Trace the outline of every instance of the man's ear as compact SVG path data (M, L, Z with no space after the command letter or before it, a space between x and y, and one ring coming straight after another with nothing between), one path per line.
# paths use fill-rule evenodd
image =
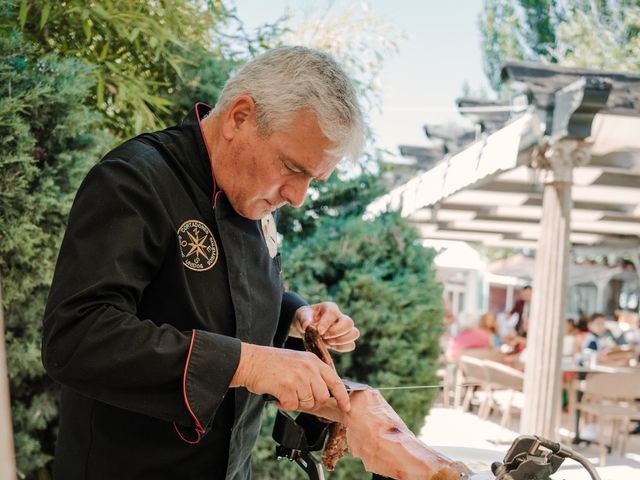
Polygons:
M242 129L255 125L255 111L256 107L254 99L246 94L242 96L237 97L227 109L223 117L222 133L224 138L229 141L233 139L238 132Z

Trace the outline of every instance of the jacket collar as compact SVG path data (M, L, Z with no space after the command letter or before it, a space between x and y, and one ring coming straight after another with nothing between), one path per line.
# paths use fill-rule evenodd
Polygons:
M210 157L203 135L201 124L201 120L214 108L204 103L199 102L195 104L191 110L181 123L180 128L184 134L181 139L184 143L182 150L190 153L189 158L185 158L183 165L193 180L202 190L206 194L208 198L213 199L214 191L214 177L212 173Z

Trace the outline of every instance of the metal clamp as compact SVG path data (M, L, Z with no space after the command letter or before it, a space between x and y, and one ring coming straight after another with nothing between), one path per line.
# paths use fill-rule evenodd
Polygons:
M303 413L299 414L295 419L283 411L278 410L275 421L272 437L277 442L276 451L276 458L281 459L285 458L298 464L307 474L310 480L324 480L324 474L321 463L311 452L322 450L328 431L329 424L322 422L315 416Z
M516 439L505 456L504 463L496 462L490 467L497 480L548 480L552 474L558 470L565 458L571 458L582 464L594 480L600 480L595 469L586 458L571 449L560 444L537 436L528 436L524 435Z

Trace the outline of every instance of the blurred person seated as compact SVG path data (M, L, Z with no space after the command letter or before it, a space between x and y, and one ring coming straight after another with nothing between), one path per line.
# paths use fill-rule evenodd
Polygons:
M492 312L486 312L480 317L479 324L479 328L485 330L490 334L492 345L495 348L500 348L501 344L502 344L501 337L499 334L499 329L496 315Z
M498 313L497 318L499 333L501 339L503 338L512 331L513 331L518 320L518 315L512 315L506 311Z
M576 359L581 350L581 346L584 340L584 336L588 331L583 334L578 326L578 321L568 317L565 324L565 333L563 341L563 356L571 358L572 363ZM566 387L568 385L577 378L575 372L563 371L562 374L562 383L563 387L562 392L562 407L564 412L568 412L569 400L569 393ZM586 330L586 321L584 324Z
M601 349L601 340L607 331L606 325L607 317L601 313L594 313L589 318L587 323L588 331L583 344L583 363L590 364L599 357ZM597 439L599 431L597 424L595 422L596 419L594 415L585 413L584 418L584 426L580 433L580 437L585 440L590 441Z
M588 354L593 351L599 354L602 348L602 340L607 332L607 327L606 325L607 319L606 315L599 313L593 313L589 319L587 324L588 332L582 346L583 352Z
M627 312L618 310L614 314L614 320L606 320L606 331L600 340L600 361L605 364L615 366L636 366L638 362L638 356L637 343L632 330L632 324L637 325L637 320L634 321L637 316L636 312Z
M452 305L449 299L443 298L443 303L444 313L442 321L443 327L443 331L439 338L440 352L444 354L451 339L454 334L457 327L456 324L456 318L452 311Z
M567 318L565 325L565 333L563 343L563 356L573 357L576 352L576 336L579 331L575 320L571 318Z
M511 348L511 352L514 353L519 354L525 350L527 342L528 320L527 318L520 331L514 330L508 333L503 339L503 343Z
M587 322L586 318L584 321L580 319L567 318L565 322L565 328L563 344L563 356L570 357L574 357L581 352L585 337L588 333Z
M623 311L619 310L615 312L615 317L623 333L624 338L627 344L635 347L637 351L640 351L640 330L639 325L640 321L640 317L637 312Z
M575 323L576 328L574 332L575 341L574 344L574 355L577 355L581 354L585 340L589 332L588 325L589 321L589 317L582 315Z
M446 349L445 357L448 362L456 362L466 349L491 349L493 345L492 342L492 334L485 329L479 327L479 323L475 319L473 314L467 312L461 315L459 319L460 333L451 338Z
M606 324L607 331L601 340L601 347L607 354L617 352L626 352L626 354L621 356L621 359L625 357L629 360L634 357L637 345L635 335L632 331L631 323L638 323L633 321L633 317L638 315L634 312L628 312L617 310L614 314L614 320L607 319Z

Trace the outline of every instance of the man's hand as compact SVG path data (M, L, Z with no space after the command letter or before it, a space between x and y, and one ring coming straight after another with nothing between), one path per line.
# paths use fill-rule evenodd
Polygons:
M302 337L307 326L314 325L318 331L328 348L341 352L347 352L355 349L355 340L360 336L360 332L355 326L353 320L348 316L341 312L338 306L332 302L323 302L313 305L300 307L295 313L290 332L290 336L298 337Z
M349 396L343 383L334 370L312 353L249 344L242 342L239 365L229 387L243 386L255 394L270 394L278 399L278 407L287 411L295 411L310 410L321 406L327 402L332 394L341 412L348 412L350 408Z

